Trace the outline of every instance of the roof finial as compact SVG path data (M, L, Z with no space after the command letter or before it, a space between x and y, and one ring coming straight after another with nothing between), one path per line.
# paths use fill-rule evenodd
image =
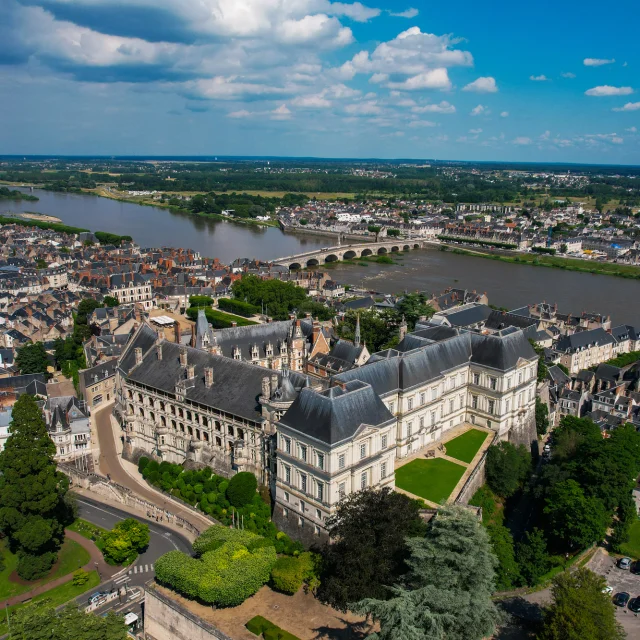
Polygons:
M360 347L361 338L360 319L359 312L357 315L357 320L354 337L354 344L356 348Z

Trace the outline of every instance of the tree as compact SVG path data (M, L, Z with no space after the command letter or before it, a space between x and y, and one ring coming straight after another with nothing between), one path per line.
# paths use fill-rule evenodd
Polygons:
M400 236L400 229L392 228L388 229L387 230L387 236L396 238Z
M492 524L487 529L488 531L492 549L498 560L498 565L496 569L496 587L498 590L505 591L519 585L520 581L520 570L515 558L515 554L513 537L510 531L504 526L497 524Z
M421 293L417 294L407 294L396 304L396 310L399 315L405 317L409 330L412 331L420 317L425 316L428 318L432 316L434 312L433 307L428 304L426 296Z
M560 247L560 253L564 254L568 252L567 251L568 248L566 243L562 243Z
M70 605L58 612L48 599L24 606L11 615L8 640L67 640L71 639L96 640L126 640L127 632L123 617L110 612L104 616L86 614L78 609L76 605Z
M585 568L581 568L573 572L564 572L554 578L552 589L553 602L545 611L543 627L537 640L622 640L627 637L615 616L614 606L610 598L602 591L606 586L606 580Z
M37 342L24 345L17 350L16 361L16 365L22 374L30 374L43 373L47 374L47 368L49 365L48 355L42 342Z
M250 472L239 472L230 479L226 492L227 498L232 505L239 508L251 503L256 495L257 487L257 481L255 475Z
M547 378L548 368L545 361L544 349L536 344L532 339L528 339L531 345L538 356L537 382L542 382Z
M536 585L541 576L545 574L549 567L549 560L546 541L543 532L539 528L535 528L531 531L527 531L524 537L518 544L516 550L516 558L520 569L520 573L526 584L532 586Z
M602 503L597 498L585 496L584 491L575 480L569 479L558 483L552 488L546 500L544 511L549 521L549 532L555 539L556 545L575 551L586 547L601 540L604 536L608 525L608 518Z
M498 495L504 498L508 498L521 488L529 473L531 466L531 457L524 445L515 446L511 443L503 441L495 445L491 445L488 450L485 467L486 479L491 489Z
M102 548L104 558L110 564L123 564L132 562L140 552L147 548L150 539L149 526L133 518L128 518L118 523L111 531L103 535L102 540L103 545Z
M392 588L392 599L386 600L371 598L365 599L351 606L357 613L371 615L380 625L380 632L369 637L378 640L424 640L431 638L454 640L479 640L492 635L501 616L491 598L494 587L496 559L491 550L487 532L473 513L461 506L448 506L442 508L431 522L424 537L408 539L410 555L407 561L409 571L404 580Z
M12 550L19 555L17 573L28 580L46 574L55 560L57 550L64 539L64 526L70 516L65 499L69 480L57 470L54 460L55 446L48 434L42 414L33 396L25 394L18 399L13 408L10 435L0 456L0 528L9 538Z
M540 436L544 436L549 428L549 419L548 417L549 413L548 409L547 404L542 401L539 397L536 397L535 413L536 427L537 434Z
M366 598L384 599L392 595L387 588L396 583L407 570L406 561L409 554L405 539L409 536L419 535L424 532L424 525L419 515L419 503L402 494L384 488L380 490L368 489L351 494L339 502L335 514L326 521L331 543L324 547L318 599L344 612L350 603Z
M103 303L104 303L106 307L110 307L111 308L119 306L119 301L117 297L111 296L105 296L103 299Z
M349 340L353 340L355 335L355 329L359 316L360 320L362 343L366 344L369 351L373 353L389 346L392 341L397 341L398 335L398 326L400 319L396 311L385 311L381 313L371 309L362 312L348 311L345 315L343 321L336 330L339 337Z

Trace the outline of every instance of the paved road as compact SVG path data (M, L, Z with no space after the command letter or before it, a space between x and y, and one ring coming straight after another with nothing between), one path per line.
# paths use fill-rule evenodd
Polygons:
M139 556L134 566L120 576L97 587L96 591L107 591L127 585L127 593L121 598L115 600L98 609L97 614L103 614L111 610L120 613L132 610L139 615L144 584L154 577L154 572L153 568L156 560L162 555L172 550L178 550L188 553L192 553L192 547L188 539L176 532L158 524L148 522L116 508L82 496L77 499L80 517L98 526L109 529L122 520L133 517L143 523L148 524L150 532L150 543L148 549ZM86 606L88 598L87 594L77 599L78 604Z

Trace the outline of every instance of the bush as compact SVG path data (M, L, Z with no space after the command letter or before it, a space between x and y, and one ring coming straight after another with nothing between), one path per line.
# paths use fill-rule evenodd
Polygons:
M193 543L193 550L196 556L200 556L209 551L215 550L228 542L239 544L246 546L253 542L261 539L260 537L250 532L238 529L230 529L226 527L218 525L214 525L203 532Z
M143 473L147 465L148 465L150 461L151 460L147 457L144 457L144 456L139 459L138 464L138 472Z
M271 581L274 588L279 591L292 595L296 593L301 587L303 582L311 578L314 573L314 568L316 563L313 554L309 552L304 552L298 557L282 557L277 560L271 572Z
M17 569L18 575L25 580L35 580L45 576L51 569L56 559L56 554L49 552L39 555L34 555L23 553L19 554Z
M257 480L253 473L249 472L241 472L232 477L226 490L226 495L230 503L237 508L242 507L252 502L256 494L257 488Z
M218 300L218 307L225 311L245 317L250 317L260 312L260 309L250 304L240 300L232 299L222 298Z
M89 579L89 573L81 569L79 569L73 573L73 578L72 582L74 586L80 586L85 584Z
M299 638L288 632L281 629L268 620L261 616L256 616L248 621L245 626L250 632L258 636L263 636L265 640L299 640Z

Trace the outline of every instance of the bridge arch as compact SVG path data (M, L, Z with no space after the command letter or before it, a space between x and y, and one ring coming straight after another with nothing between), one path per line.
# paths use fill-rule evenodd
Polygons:
M361 250L361 257L365 257L368 256L373 255L373 251L371 249L367 248Z
M307 260L307 266L309 267L318 266L319 264L319 260L314 258L310 258L312 259Z
M289 265L289 269L292 270L300 270L302 267L303 266L299 263L295 262Z
M330 254L326 256L324 260L325 263L335 262L340 260L339 256L335 254Z
M403 247L403 251L409 251L411 249L410 245L404 245Z
M396 252L400 251L400 247L398 246L392 246L391 249L392 252Z
M387 248L385 247L381 247L377 250L377 254L379 255L383 255L388 253Z
M414 244L413 248L415 249L419 249L420 247L420 245L416 243L417 244Z
M350 250L345 252L343 258L346 259L351 259L357 257L357 255L356 251Z

